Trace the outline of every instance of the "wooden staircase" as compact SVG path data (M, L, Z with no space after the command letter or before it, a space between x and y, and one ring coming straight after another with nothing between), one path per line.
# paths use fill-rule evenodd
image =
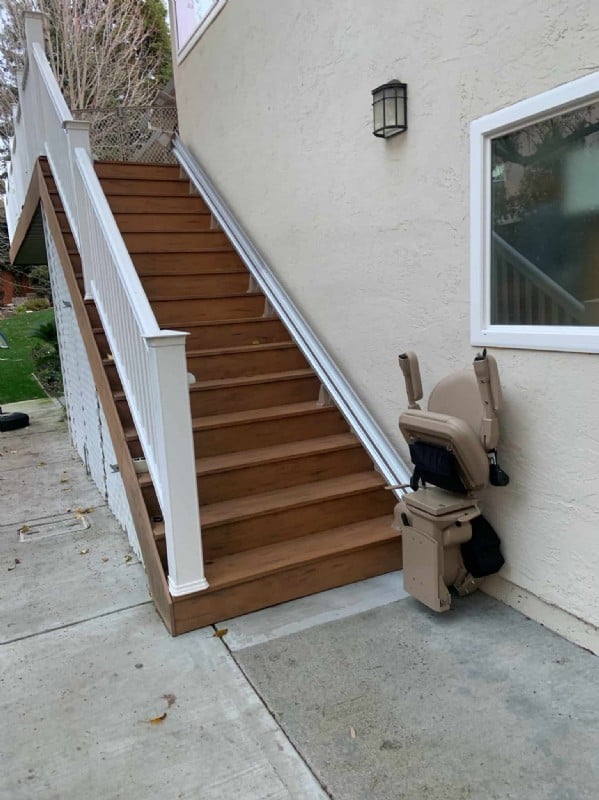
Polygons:
M206 574L210 589L193 595L173 599L176 634L280 602L401 568L401 542L391 525L394 498L337 408L319 401L321 384L280 320L271 315L263 294L256 289L249 273L204 204L174 166L97 162L95 168L160 326L188 332L187 367L195 378L190 393ZM93 303L87 301L87 309L132 457L143 456L115 365ZM150 475L141 474L138 478L162 559L166 567L163 523ZM57 210L76 273L81 266L65 216Z

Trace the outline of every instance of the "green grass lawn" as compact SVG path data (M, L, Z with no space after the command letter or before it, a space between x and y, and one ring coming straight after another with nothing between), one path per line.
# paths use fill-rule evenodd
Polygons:
M0 348L0 404L45 397L46 395L32 375L33 365L30 356L31 348L36 344L36 340L29 337L30 331L41 323L53 319L53 308L35 312L18 314L9 318L0 320L0 329L10 345L8 349Z

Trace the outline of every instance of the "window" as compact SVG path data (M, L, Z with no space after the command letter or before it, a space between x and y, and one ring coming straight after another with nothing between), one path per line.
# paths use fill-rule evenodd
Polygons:
M225 4L227 0L173 0L178 60L180 61L189 53L193 46L220 11Z
M595 73L475 121L471 128L471 343L512 347L599 352L599 73Z

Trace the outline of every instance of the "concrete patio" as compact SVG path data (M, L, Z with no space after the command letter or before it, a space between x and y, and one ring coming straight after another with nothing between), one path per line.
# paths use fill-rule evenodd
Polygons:
M242 800L277 798L356 800L584 800L596 797L599 778L599 659L483 594L464 599L451 614L435 616L405 595L397 573L218 624L229 633L220 639L212 627L171 639L149 601L142 567L71 447L62 409L48 400L25 405L32 418L31 428L0 436L0 563L2 706L0 799L83 800L87 798ZM46 536L19 537L19 528L41 529L40 520L47 522Z

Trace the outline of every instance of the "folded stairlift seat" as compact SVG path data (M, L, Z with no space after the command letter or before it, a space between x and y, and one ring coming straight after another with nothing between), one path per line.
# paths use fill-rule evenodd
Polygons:
M475 358L473 370L463 370L442 379L431 392L427 410L421 410L418 402L423 396L418 360L414 353L404 354L398 359L405 379L410 410L401 413L399 427L410 448L414 469L411 486L414 491L405 495L396 508L395 526L402 531L404 546L404 585L414 597L436 611L447 611L452 603L449 588L453 586L461 596L477 590L483 577L497 571L503 564L497 534L481 514L474 493L489 485L506 485L509 480L497 464L496 455L499 433L497 412L503 402L496 361L484 351Z
M487 455L472 429L465 420L450 415L430 411L410 410L400 414L399 427L409 445L416 472L425 482L434 484L450 491L466 492L484 488L488 484L489 470L489 463ZM453 455L459 471L457 477L463 486L452 485L451 478L443 468L451 469L450 459L443 460L443 453ZM438 449L436 465L426 463L435 460L434 448ZM436 481L434 469L425 467L437 466L439 473ZM444 481L445 476L450 480Z

